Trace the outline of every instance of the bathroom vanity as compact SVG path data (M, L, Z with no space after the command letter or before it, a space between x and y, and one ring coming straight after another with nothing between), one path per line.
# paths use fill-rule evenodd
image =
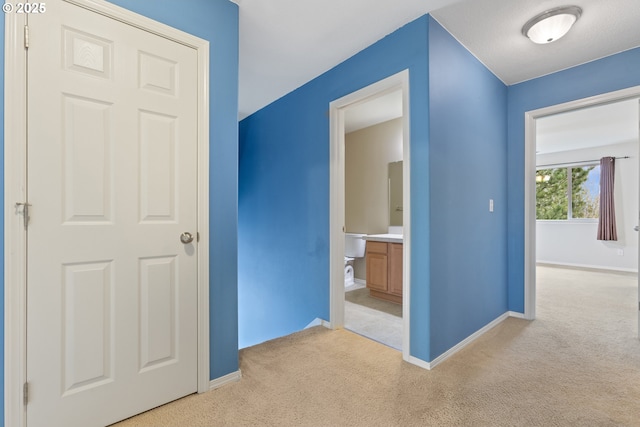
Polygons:
M403 242L402 235L394 234L379 234L375 235L367 235L362 238L366 241L366 285L369 290L372 297L386 300L397 303L402 303L403 247Z

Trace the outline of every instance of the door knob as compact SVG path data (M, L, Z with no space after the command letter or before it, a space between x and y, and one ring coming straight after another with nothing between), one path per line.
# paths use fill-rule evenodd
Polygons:
M193 235L189 232L183 232L180 236L180 241L184 244L188 244L192 242L193 240Z
M635 226L634 229L636 231L640 231L640 226Z

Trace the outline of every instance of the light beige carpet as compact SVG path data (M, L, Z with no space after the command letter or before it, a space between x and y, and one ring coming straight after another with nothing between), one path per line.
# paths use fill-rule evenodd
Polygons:
M560 426L640 426L640 343L637 338L637 286L634 277L551 268L538 268L538 319L532 322L510 318L430 372L402 361L400 352L346 331L333 331L318 327L243 350L240 354L241 381L201 395L193 395L117 424L121 427L150 426Z

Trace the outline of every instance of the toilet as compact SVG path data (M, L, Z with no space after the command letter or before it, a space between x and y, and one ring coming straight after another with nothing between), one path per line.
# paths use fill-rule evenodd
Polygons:
M355 258L362 258L365 254L365 249L366 241L362 239L366 234L345 233L345 255L344 259L345 265L345 288L354 285L354 275L353 262Z

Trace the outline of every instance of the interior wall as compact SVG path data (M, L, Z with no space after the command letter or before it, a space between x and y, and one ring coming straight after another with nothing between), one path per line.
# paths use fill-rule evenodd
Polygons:
M420 260L410 274L415 285L412 295L427 308L417 312L416 319L428 312L428 229L428 123L424 118L428 116L427 53L428 18L422 17L408 24L313 80L248 117L240 122L239 246L239 328L240 346L245 347L301 330L316 318L328 320L330 307L329 248L330 239L329 218L330 197L329 118L328 111L330 102L406 69L410 75L410 128L412 152L412 180L420 184L412 198L412 213L419 223L411 229L414 254ZM411 344L413 353L421 346L428 348L428 323L419 320L412 332L417 334Z
M226 0L187 0L180 2L180 13L176 13L176 3L172 0L156 0L152 2L132 0L112 0L113 3L202 38L210 42L210 160L210 315L210 377L214 379L238 370L237 321L237 297L236 293L237 273L237 151L238 147L237 124L238 40L238 6ZM4 292L0 292L0 356L4 367ZM0 43L1 55L0 74L4 82L4 52L5 36L4 19L0 19ZM0 138L4 148L4 85L0 85L2 97L0 120L1 129ZM4 159L2 157L0 178L4 195ZM4 420L4 404L0 404L0 420ZM0 400L4 403L4 387L0 387ZM4 290L4 262L0 278ZM0 369L0 379L4 385L4 372ZM1 254L4 258L4 246Z
M387 233L389 224L388 175L388 163L403 160L402 146L403 142L402 133L402 117L345 134L345 227L347 233L376 234ZM366 266L364 257L354 260L354 268L355 278L366 280Z
M526 112L640 85L640 48L636 48L598 60L549 75L508 87L508 149L507 168L508 204L508 256L509 310L524 314L524 163L525 137L524 118Z
M435 21L426 15L407 25L321 76L245 119L240 123L239 310L241 347L301 330L317 317L329 319L329 164L329 121L326 113L329 102L407 68L410 72L411 226L411 272L410 356L429 362L502 314L507 309L506 254L506 87ZM495 201L495 212L489 212L489 198Z
M597 159L605 156L622 157L630 155L630 159L617 159L615 165L614 195L618 241L596 241L598 221L558 221L540 220L536 222L536 262L565 265L638 272L638 233L633 229L637 224L639 190L638 155L640 140L636 140L614 145L538 155L537 163L541 165L574 162Z
M503 314L507 311L507 243L506 226L507 204L506 167L506 113L507 87L436 22L429 30L430 110L430 139L431 207L431 361ZM490 198L494 201L493 213L489 208Z

